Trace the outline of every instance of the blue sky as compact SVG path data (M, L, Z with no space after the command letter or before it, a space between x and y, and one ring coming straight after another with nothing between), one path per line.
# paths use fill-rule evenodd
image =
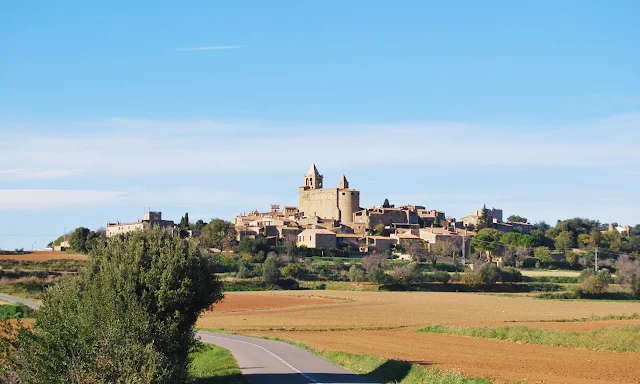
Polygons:
M354 188L362 190L362 206L378 205L386 197L396 204L411 203L439 209L458 218L486 204L539 221L581 216L624 224L640 224L640 49L640 3L633 1L452 1L194 2L104 2L61 1L52 3L7 2L0 9L0 248L41 248L67 228L86 226L95 229L110 221L137 220L148 206L177 221L186 210L192 219L226 218L274 203L296 205L297 188L313 160L325 177L325 186L333 186L344 172Z

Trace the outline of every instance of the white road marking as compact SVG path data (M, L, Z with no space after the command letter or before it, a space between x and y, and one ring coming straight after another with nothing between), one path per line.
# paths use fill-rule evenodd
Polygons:
M299 370L288 363L283 359L269 350L259 345L252 343L228 338L217 336L207 335L207 336L221 339L250 345L261 349L268 353L277 359L297 373L314 383L318 384L322 384Z

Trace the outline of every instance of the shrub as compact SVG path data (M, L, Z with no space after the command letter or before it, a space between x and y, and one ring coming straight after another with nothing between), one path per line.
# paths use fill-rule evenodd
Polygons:
M616 263L616 281L620 284L630 287L632 295L636 298L640 298L640 259L632 260L627 254L619 257Z
M517 269L510 267L505 267L500 269L500 280L504 283L508 283L521 282L523 279L522 274Z
M356 265L352 265L349 270L348 273L348 277L350 281L355 282L361 282L366 280L365 272L364 271L361 267Z
M307 287L312 290L325 290L326 288L326 283L314 282L313 282Z
M417 263L413 262L406 265L394 267L390 274L390 279L393 283L401 285L408 285L419 282L420 278L420 275L418 270Z
M474 272L467 272L463 275L462 280L463 283L470 286L475 287L479 286L483 284L482 279L478 271Z
M375 268L373 269L367 273L367 277L370 282L378 283L379 284L383 284L387 282L388 277L385 272L384 269L380 268Z
M14 304L10 304L0 305L0 319L17 319L27 317L33 314L34 312L32 309L23 304L18 303Z
M324 264L319 264L321 265L316 265L314 266L314 270L316 274L320 279L327 280L334 280L336 276L335 270L331 266Z
M451 278L451 276L448 272L440 271L435 271L433 275L435 281L438 282L445 284L447 284Z
M495 284L499 280L500 276L500 272L498 268L495 264L491 263L484 263L478 271L482 284Z
M300 273L300 269L297 264L288 264L280 270L283 276L287 277L296 278L298 277Z
M606 269L602 269L597 273L594 271L589 269L583 271L580 276L580 281L581 285L579 289L583 293L589 295L598 295L603 293L607 291L607 288L611 280L610 272Z
M275 284L281 276L279 265L279 261L278 261L277 257L269 257L264 261L262 268L262 276L265 283L270 284Z
M362 265L366 272L369 273L374 269L378 268L385 269L387 265L387 255L382 252L375 252L370 255L362 258Z
M296 290L300 289L300 287L298 281L292 278L288 278L286 279L281 279L277 281L275 285L279 288L286 290Z
M250 277L250 272L248 268L243 264L238 268L237 277L242 278L246 278Z
M463 276L458 272L456 272L450 275L450 281L454 282L458 282L462 281Z

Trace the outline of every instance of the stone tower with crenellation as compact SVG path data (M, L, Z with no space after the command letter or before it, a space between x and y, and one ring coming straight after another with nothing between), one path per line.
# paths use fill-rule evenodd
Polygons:
M308 172L304 176L303 184L299 189L299 209L305 217L318 217L324 219L338 220L343 224L349 226L353 225L353 213L360 210L360 198L359 191L349 188L349 182L343 174L338 184L338 188L323 188L323 177L318 171L314 163L312 164Z

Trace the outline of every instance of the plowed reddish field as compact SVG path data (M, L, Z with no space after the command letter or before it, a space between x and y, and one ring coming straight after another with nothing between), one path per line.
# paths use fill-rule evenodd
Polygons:
M523 324L561 330L587 330L617 326L640 325L640 320L615 320L576 322L539 322L551 320L585 318L593 316L626 315L640 312L639 303L580 301L556 301L527 298L462 293L364 292L326 291L305 292L298 294L287 292L252 292L228 293L224 303L201 317L197 326L209 328L223 328L250 335L278 337L304 343L316 348L354 353L365 353L387 358L406 360L447 370L456 369L469 376L487 376L510 382L516 381L528 383L640 383L640 354L608 352L534 345L487 339L414 332L420 327L432 324L443 324L473 326L503 326Z
M11 260L34 261L43 261L64 259L83 260L87 260L87 255L79 254L65 253L67 252L51 251L50 252L44 251L35 251L26 254L20 255L0 255L0 260Z

